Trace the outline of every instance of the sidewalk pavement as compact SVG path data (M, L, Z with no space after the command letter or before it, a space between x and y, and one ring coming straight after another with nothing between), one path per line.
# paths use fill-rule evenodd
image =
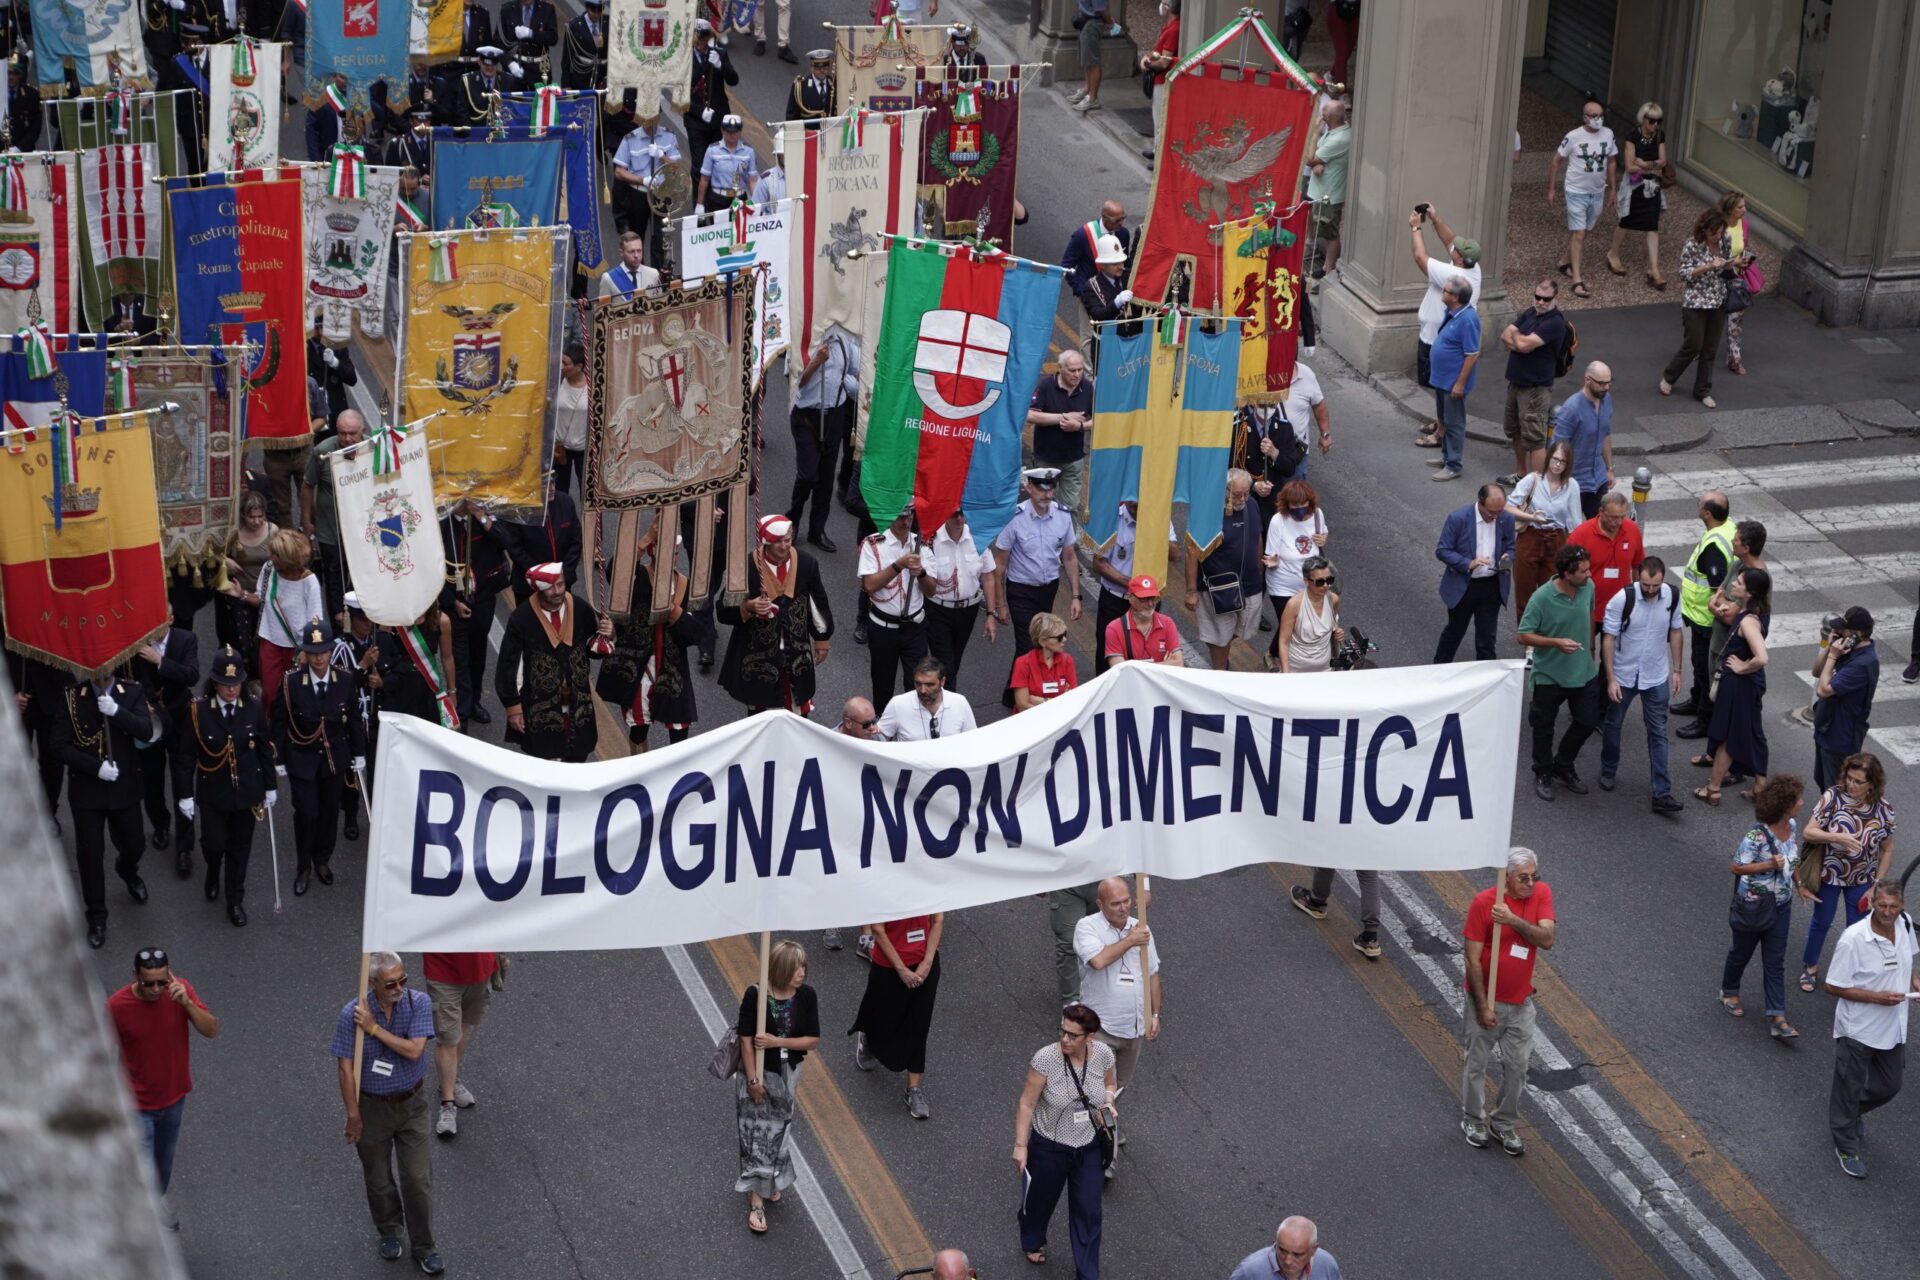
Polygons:
M1556 402L1578 391L1577 370L1593 359L1609 363L1614 375L1614 450L1617 457L1768 445L1806 444L1920 434L1920 330L1867 331L1823 326L1809 313L1772 295L1761 296L1744 320L1743 357L1749 373L1741 377L1726 370L1723 353L1712 384L1718 409L1705 409L1690 398L1691 368L1668 398L1657 392L1662 369L1681 341L1679 304L1584 310L1573 314L1579 345L1575 370L1555 385ZM1468 437L1504 447L1505 349L1491 342L1484 346L1476 388L1469 400ZM1433 418L1432 391L1416 386L1410 370L1367 379L1412 418L1425 423Z

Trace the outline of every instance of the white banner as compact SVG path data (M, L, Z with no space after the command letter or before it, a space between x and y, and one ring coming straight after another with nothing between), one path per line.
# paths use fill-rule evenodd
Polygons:
M756 354L755 381L788 345L788 253L793 200L783 199L748 215L746 243L738 245L731 213L699 213L679 219L681 278L690 281L765 264L768 270L755 272L754 329L752 351Z
M685 111L689 105L693 27L696 8L694 0L612 0L608 8L608 93L615 102L626 88L636 88L636 115L643 120L658 116L661 93L665 93L675 110Z
M661 750L605 763L559 764L520 755L400 714L383 714L363 924L363 948L420 951L620 949L678 944L762 930L801 931L980 905L1135 871L1183 880L1268 860L1396 871L1501 866L1509 848L1523 664L1507 661L1279 678L1129 664L1036 709L955 738L896 744L861 742L781 711L746 718Z
M308 315L320 315L319 337L336 347L351 341L356 314L362 331L368 338L381 338L386 332L387 268L399 188L399 167L369 165L364 168L364 200L342 199L326 194L330 165L320 164L301 168L307 242L305 247Z
M370 439L347 454L337 450L329 456L337 507L339 533L350 579L368 617L377 624L398 626L414 623L436 598L445 582L445 552L436 516L426 428L426 421L411 424L397 446L398 467L390 473L376 474L377 449Z
M87 226L96 265L123 258L159 258L162 235L161 171L157 144L151 142L113 144L82 152L81 164Z
M208 124L210 139L206 162L212 171L270 167L278 164L283 103L281 65L284 43L254 43L251 73L241 72L234 66L238 42L212 46L208 59Z

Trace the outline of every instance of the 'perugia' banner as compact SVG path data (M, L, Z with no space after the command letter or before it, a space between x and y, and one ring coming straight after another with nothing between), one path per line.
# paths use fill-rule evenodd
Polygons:
M269 448L296 448L310 439L306 384L305 302L306 274L302 184L297 169L235 172L232 182L211 181L194 187L195 179L168 180L179 339L184 344L247 343L252 349L242 372L248 385L247 437Z
M1215 309L1222 294L1218 274L1220 225L1252 216L1259 204L1291 205L1317 100L1313 81L1283 53L1263 20L1246 15L1215 34L1172 72L1160 91L1168 94L1147 218L1139 234L1131 289L1141 302L1163 302L1179 277L1191 281L1186 303L1199 311ZM1275 69L1226 65L1227 59L1265 51Z
M1284 217L1266 211L1222 228L1221 281L1224 313L1244 321L1235 396L1240 404L1270 404L1284 399L1293 380L1305 294L1302 269L1310 206L1302 202Z
M877 524L887 523L911 501L921 530L931 533L957 509L965 511L977 542L990 541L1011 516L1018 497L1022 428L1046 352L1059 287L1058 270L1002 254L896 239L890 248L887 289L861 478L862 494Z

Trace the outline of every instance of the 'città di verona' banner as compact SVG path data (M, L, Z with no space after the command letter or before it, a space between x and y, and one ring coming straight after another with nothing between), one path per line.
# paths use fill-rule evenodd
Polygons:
M1524 668L1518 660L1285 677L1126 665L1055 701L957 738L898 744L861 742L784 712L757 715L641 757L574 765L538 761L407 716L384 713L363 924L365 948L432 951L618 949L678 944L760 930L795 931L959 909L1136 871L1182 879L1273 860L1391 871L1501 866L1508 851Z

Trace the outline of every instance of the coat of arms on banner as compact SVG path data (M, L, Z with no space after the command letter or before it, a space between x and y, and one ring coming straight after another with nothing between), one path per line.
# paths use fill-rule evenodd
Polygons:
M280 158L279 138L282 115L281 60L286 44L276 43L235 42L212 47L208 61L208 123L210 136L206 163L213 169L246 169L276 165Z
M194 585L211 585L224 561L227 540L236 516L238 405L214 383L212 366L163 348L117 347L110 352L111 410L156 409L169 402L179 406L173 413L153 412L149 419L156 491L160 512L163 556L170 571L189 575Z
M43 94L58 96L65 95L65 68L71 64L81 90L104 88L116 82L146 88L149 72L142 36L142 6L135 0L31 0L32 32L38 78ZM28 0L15 0L16 5L25 5Z
M417 618L435 598L444 582L445 550L434 512L434 484L424 420L398 428L382 426L359 445L328 454L342 535L342 551L362 606L374 623L404 626Z
M491 400L510 393L519 385L519 355L509 355L502 367L502 339L498 326L517 309L518 303L499 302L483 312L457 303L441 303L440 310L457 322L462 330L453 337L451 367L444 356L436 361L436 382L443 398L458 404L465 413L486 413Z
M835 80L838 112L846 113L856 109L889 112L908 111L914 104L913 80L919 68L939 68L947 48L944 25L910 26L893 21L877 26L838 26L835 41Z
M681 277L687 281L734 271L747 272L756 285L755 334L750 349L757 361L755 380L788 344L787 277L794 201L782 200L767 208L745 214L746 240L738 240L735 219L728 213L697 213L679 220Z
M1221 284L1226 314L1243 320L1236 395L1240 403L1268 404L1285 399L1295 371L1304 290L1301 275L1310 207L1302 203L1284 217L1265 209L1249 219L1235 221L1223 227Z
M656 116L660 93L665 92L675 109L685 110L689 103L694 0L613 0L608 17L608 87L615 97L628 88L637 89L637 113L642 119Z
M753 278L739 273L688 289L672 287L595 309L594 317L593 401L600 409L590 420L587 468L588 506L605 511L672 504L729 488L746 475L750 457L750 405L753 368L746 344L752 332Z
M927 110L923 132L927 139L919 175L924 234L937 238L975 237L994 241L1003 249L1011 249L1020 117L1020 66L988 67L988 77L959 81L950 79L951 67L922 69L916 85L916 105Z
M79 230L78 167L74 153L64 152L8 159L3 163L20 177L26 197L24 208L0 210L0 330L11 334L31 323L46 323L56 334L83 329L80 320L83 274L78 254Z
M324 166L308 166L301 171L307 238L305 249L308 307L319 315L319 335L331 344L343 344L350 340L355 316L367 337L378 338L386 334L386 280L400 175L398 167L372 166L365 167L365 199L344 199L327 194L328 174Z
M413 565L408 539L420 527L423 517L401 488L380 488L374 496L364 533L365 540L372 546L378 566L389 577L400 579L412 571Z

